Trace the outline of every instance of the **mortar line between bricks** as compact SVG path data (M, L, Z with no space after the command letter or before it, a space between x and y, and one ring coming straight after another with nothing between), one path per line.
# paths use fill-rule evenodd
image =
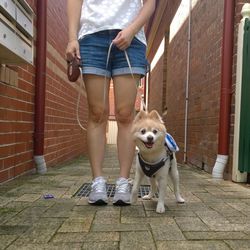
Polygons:
M153 244L154 242L155 249L157 249L157 245L156 240L154 237L153 230L150 224L151 223L147 223L149 227L149 232L151 233L153 240Z
M19 238L27 232L32 226L30 226L23 232L21 233L23 234L17 235L17 238L13 240L10 244L9 244L3 249L6 249L19 239ZM15 215L14 214L13 218L19 214L26 209L27 209L27 207L21 210ZM7 226L6 223L9 221L7 221L2 225ZM14 225L17 226L19 225ZM29 206L28 208L30 208Z
M19 235L16 239L9 243L4 249L4 250L11 246L17 239L20 239L18 238L22 235Z
M119 232L119 236L118 249L121 249L121 232Z
M248 236L245 232L241 231L213 231L209 230L211 231L202 231L202 233L237 233L239 232L245 234L247 236ZM192 240L199 241L221 241L230 240L229 238L227 239L211 239L201 238L199 239L187 239L187 241L194 241ZM184 231L184 233L198 233L201 231ZM248 238L244 238L238 237L240 238L235 238L232 240L248 240Z
M207 223L197 214L196 213L196 211L194 211L194 212L198 218L207 226L210 231L208 232L213 232L213 230L209 227L211 226L207 225ZM213 208L212 209L209 205L208 207L214 211L215 212L216 212L222 216L224 216L220 214L222 213L220 213ZM230 223L228 219L224 217L223 218L225 219Z
M16 213L18 214L13 215L12 219L13 218L17 216L26 209L32 207L30 206L26 207L25 207L21 210ZM5 224L9 221L5 221L3 225L7 225Z
M243 215L243 214L240 209L239 211L238 209L233 207L234 206L229 205L231 204L226 202L224 203L226 204L231 208L235 210L241 214Z
M187 242L188 240L185 236L185 234L184 234L176 220L176 216L173 216L173 220L174 220L181 233L184 237L186 240Z
M224 239L223 241L228 248L232 250L234 249L231 247L230 246Z
M122 208L120 206L119 211L119 221L121 225L122 223L121 219L122 215Z
M54 234L52 236L48 242L48 243L51 242L52 242L52 240L58 232L59 228L62 226L66 219L62 221L60 225L57 229L58 230L55 230Z
M93 229L93 223L95 219L96 215L96 214L98 210L95 210L94 215L92 220L91 225L88 232L95 232L91 229ZM90 205L89 204L89 206L90 206Z
M151 234L155 248L156 250L157 248L157 244L155 239L154 236L152 228L150 224L150 223L151 222L147 223L148 225L149 230L148 228L148 230ZM143 209L147 219L148 218L149 218L147 215L145 206L143 200L141 201L142 203Z
M156 241L154 237L153 230L150 224L150 222L146 224L148 224L148 231L151 233L155 248L156 249L157 249L157 245ZM150 218L147 216L146 209L146 208L143 202L143 200L141 201L142 203L143 209L147 219L148 218Z

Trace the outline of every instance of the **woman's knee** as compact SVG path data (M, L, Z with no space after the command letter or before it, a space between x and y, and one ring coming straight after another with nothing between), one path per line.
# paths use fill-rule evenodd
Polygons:
M121 108L116 110L116 119L118 123L123 124L129 124L133 121L134 115L134 109L129 107L130 108Z
M108 117L108 110L102 107L89 107L89 120L95 123L102 123L107 121Z

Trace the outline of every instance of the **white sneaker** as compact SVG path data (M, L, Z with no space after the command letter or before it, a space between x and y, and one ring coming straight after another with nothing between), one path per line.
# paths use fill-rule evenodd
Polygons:
M98 177L94 179L91 186L91 191L88 198L88 203L92 205L106 205L108 202L108 200L106 186L106 180L102 177Z
M130 205L131 187L131 185L129 179L128 179L121 177L116 181L116 189L115 194L113 200L113 205L119 206L123 206Z

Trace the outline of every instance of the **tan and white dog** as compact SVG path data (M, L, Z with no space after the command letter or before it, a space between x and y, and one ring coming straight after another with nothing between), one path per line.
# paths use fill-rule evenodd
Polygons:
M157 111L154 110L149 113L144 111L140 111L135 118L132 128L132 133L135 143L139 150L136 161L136 169L131 196L131 204L134 204L137 200L139 187L142 180L145 175L149 176L151 185L149 194L143 197L143 199L152 199L157 191L159 192L158 201L156 211L158 213L165 213L165 206L164 202L167 189L167 178L169 174L173 182L174 192L177 202L182 203L186 202L181 196L179 190L179 176L175 154L166 148L165 143L166 128L160 116Z

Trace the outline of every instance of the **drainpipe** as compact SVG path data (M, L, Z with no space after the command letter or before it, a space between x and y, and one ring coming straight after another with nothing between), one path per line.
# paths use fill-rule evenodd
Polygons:
M190 63L191 45L191 20L192 4L192 0L189 0L189 8L188 27L188 42L187 59L186 78L186 85L185 104L185 116L184 135L184 157L183 162L186 163L187 163L187 137L188 119L188 115L189 97L189 91L190 73Z
M218 154L212 173L213 178L223 179L224 170L228 161L229 147L229 140L230 118L230 111L232 88L232 68L233 58L234 36L234 26L235 4L235 0L224 0L224 22L223 37L221 71L221 83L220 110L219 131Z
M45 93L46 71L46 46L47 38L46 36L47 32L46 28L47 22L46 18L47 16L47 0L43 0L41 1L36 1L37 5L37 16L36 14L37 19L36 32L37 36L36 41L36 60L35 83L35 120L34 143L34 160L36 165L37 173L44 174L47 170L46 163L44 157L44 135L45 113Z
M149 87L151 75L151 71L149 68L149 71L146 75L146 79L144 87L145 86L146 86L144 90L144 96L145 110L148 111L149 97Z

